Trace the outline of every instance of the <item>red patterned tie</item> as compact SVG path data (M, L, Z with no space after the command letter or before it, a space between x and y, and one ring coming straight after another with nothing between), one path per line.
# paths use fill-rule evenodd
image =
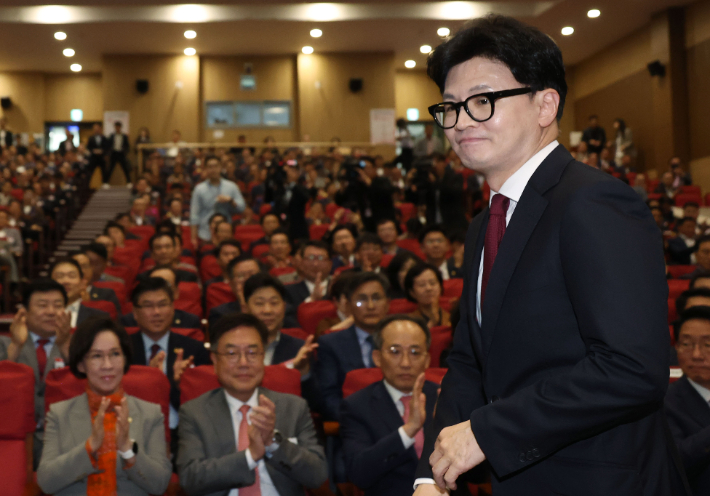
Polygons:
M420 458L423 450L424 440L424 436L423 429L420 429L415 435L414 439L415 439L414 447L418 458ZM404 407L404 413L403 418L405 424L408 421L410 413L410 404L412 397L410 396L402 396L400 400Z
M249 426L248 424L247 415L250 409L249 405L243 405L240 409L242 416L239 428L238 445L238 451L242 451L248 449L250 441L249 442L248 430ZM253 485L239 488L239 496L261 496L259 472L258 467L255 470L255 481Z
M506 230L506 214L510 203L510 199L500 194L495 194L492 198L489 213L489 219L484 242L484 260L481 289L481 306L483 303L486 289L490 273L494 263L500 243Z
M40 377L44 377L47 361L48 358L46 353L45 346L51 341L48 339L39 339L37 342L37 346L36 351L38 366Z

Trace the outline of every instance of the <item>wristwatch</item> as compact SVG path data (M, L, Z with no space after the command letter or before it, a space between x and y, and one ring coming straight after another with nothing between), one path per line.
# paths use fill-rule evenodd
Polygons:
M138 451L138 446L136 441L132 439L131 438L132 444L132 446L127 451L123 451L117 450L118 454L120 455L122 459L127 460L131 459L132 458L137 455Z
M280 444L282 442L283 438L282 434L278 430L274 429L274 431L272 439L272 443Z

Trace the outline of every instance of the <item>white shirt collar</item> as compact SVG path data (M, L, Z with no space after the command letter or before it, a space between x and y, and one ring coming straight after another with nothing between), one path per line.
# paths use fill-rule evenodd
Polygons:
M500 193L516 203L520 201L521 196L531 177L544 160L560 143L556 140L546 146L534 155L521 167L514 174L509 177L497 192L492 190L492 193L496 194Z
M413 393L404 393L393 386L384 378L383 383L387 391L395 404L399 403L402 397L407 396L411 396Z
M225 395L226 400L230 409L233 415L237 413L243 405L247 405L252 408L259 405L258 404L259 388L257 387L249 399L246 403L232 396L225 390L223 390Z
M710 390L696 383L689 378L688 379L688 380L691 385L700 395L706 402L710 402Z

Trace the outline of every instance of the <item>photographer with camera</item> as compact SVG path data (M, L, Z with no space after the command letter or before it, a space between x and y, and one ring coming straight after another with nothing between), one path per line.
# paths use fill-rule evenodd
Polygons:
M359 212L366 230L370 232L376 232L376 224L383 219L395 219L395 214L393 194L397 191L388 178L378 175L372 160L367 157L361 157L359 161L345 164L342 170L340 180L342 185L345 180L348 184L336 196L336 202L340 205L353 209L357 208Z

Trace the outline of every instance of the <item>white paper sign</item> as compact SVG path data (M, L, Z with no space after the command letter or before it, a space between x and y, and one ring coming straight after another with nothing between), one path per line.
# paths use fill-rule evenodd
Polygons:
M395 115L396 117L395 109L370 109L370 124L371 144L395 144L396 120Z
M103 130L105 135L108 136L114 132L114 128L115 122L120 121L122 124L122 133L126 134L130 134L129 121L129 111L104 111Z

